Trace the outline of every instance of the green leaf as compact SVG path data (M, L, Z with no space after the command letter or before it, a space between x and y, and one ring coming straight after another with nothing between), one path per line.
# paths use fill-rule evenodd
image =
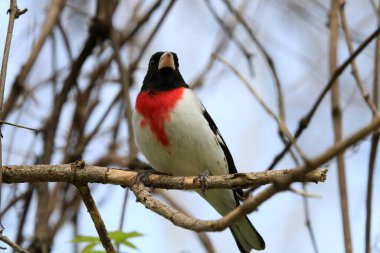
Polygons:
M124 244L124 245L134 249L137 249L137 247L133 244L127 241L125 241L121 243Z
M82 236L80 235L76 237L70 242L77 243L81 243L85 242L94 243L99 243L100 241L101 240L97 237L93 236Z
M143 236L141 233L135 232L127 232L127 233L120 230L116 230L118 231L113 231L108 233L109 237L115 241L115 243L124 243L126 240L131 238Z
M90 243L83 248L82 253L91 253L93 252L93 248L99 244L95 242L91 243Z
M125 233L128 237L129 238L140 237L144 235L138 232L134 231L132 232Z
M118 231L113 231L108 233L109 237L113 240L114 244L122 244L128 247L134 249L138 249L135 245L128 241L129 239L143 236L143 234L134 231L132 232L124 232L120 230L116 230ZM87 243L87 244L83 249L81 253L106 253L105 251L97 250L93 249L97 246L101 244L99 237L93 236L84 236L80 235L70 241L73 243Z

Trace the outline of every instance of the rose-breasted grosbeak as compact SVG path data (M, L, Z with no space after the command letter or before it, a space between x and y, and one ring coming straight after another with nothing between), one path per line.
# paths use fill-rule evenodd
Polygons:
M137 97L135 109L133 116L133 124L136 143L154 169L160 172L177 176L197 176L208 170L210 175L223 175L231 173L237 173L233 159L216 125L195 93L191 90L182 77L178 69L179 65L177 55L171 52L157 52L150 59L148 71L144 79L141 91ZM246 216L229 227L241 252L248 252L252 249L261 250L265 249L265 242ZM205 191L197 190L199 194L213 206L221 215L225 215L239 205L238 194L242 194L242 192L225 189L210 189Z

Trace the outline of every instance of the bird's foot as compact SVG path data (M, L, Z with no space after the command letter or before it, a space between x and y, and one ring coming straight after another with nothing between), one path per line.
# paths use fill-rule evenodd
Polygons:
M135 182L138 183L143 182L145 178L149 177L151 174L164 175L171 175L166 173L160 172L156 170L151 167L150 168L139 171L138 172L136 176Z
M150 175L156 173L156 171L152 168L148 168L150 169L145 169L138 172L135 180L136 183L140 183L144 181L144 179L148 177Z
M210 175L209 170L207 170L205 171L199 175L198 174L197 178L200 182L201 185L201 189L203 193L203 195L205 191L208 186L207 185L207 181L206 181L208 176Z

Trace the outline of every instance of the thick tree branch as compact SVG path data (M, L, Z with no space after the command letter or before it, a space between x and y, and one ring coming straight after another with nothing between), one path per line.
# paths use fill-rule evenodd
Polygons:
M327 162L346 149L364 138L380 125L380 116L376 116L369 124L342 141L338 142L322 154L309 161L308 164L284 173L284 171L262 172L263 174L280 172L283 175L276 179L272 178L267 182L275 182L257 195L246 200L243 205L237 208L219 220L211 221L200 221L189 217L168 206L164 205L151 197L142 183L136 183L137 172L106 169L106 168L91 166L86 167L77 163L69 165L48 166L50 165L4 167L4 182L10 183L36 181L57 181L72 182L77 185L83 184L82 180L87 180L87 182L114 183L130 186L136 195L139 201L143 202L147 207L169 219L177 225L197 231L209 231L222 230L241 217L241 216L253 211L262 203L278 192L288 189L289 185L305 175L317 167ZM179 185L181 189L187 189L188 185L192 185L197 183L196 177L190 177L188 178L181 178ZM156 177L162 177L168 179L172 177L158 175L150 175L143 181L148 185L150 180ZM233 179L240 174L235 175L227 175ZM85 171L93 169L92 174ZM210 179L209 186L212 186ZM184 183L188 184L185 188ZM224 177L223 181L227 181Z
M87 183L92 182L125 185L131 188L138 200L148 208L170 220L175 224L182 227L196 231L219 231L224 229L245 213L242 211L235 211L232 217L224 217L218 220L212 221L203 221L192 218L177 210L164 204L153 198L147 190L142 182L137 183L138 172L132 171L126 171L108 168L93 166L86 166L82 160L73 164L57 165L13 166L4 166L4 182L9 183L58 181L69 182L75 184L81 192L82 198L86 205L97 229L100 237L104 239L103 245L107 245L107 238L104 235L105 228L98 213L94 207L94 203L89 203L88 190ZM249 187L281 181L285 178L292 178L293 181L301 181L305 180L317 182L324 181L326 177L327 169L316 169L302 178L295 176L289 177L297 170L268 171L257 173L238 174L222 176L215 176L207 178L207 184L209 188L223 188L230 187L235 188L243 186ZM200 188L202 187L198 177L175 177L152 174L142 179L147 186L183 189ZM109 252L113 251L108 246Z
M97 183L120 185L128 187L132 186L136 182L138 175L138 171L131 171L102 167L86 165L79 169L75 162L74 164L52 165L23 165L3 166L4 183L48 182L66 182L74 184ZM282 170L260 172L248 173L242 173L220 176L209 176L206 180L207 187L210 189L217 188L245 188L258 186L268 184L279 180L290 173L292 169ZM151 174L141 179L145 186L149 187L171 189L199 189L202 187L198 177L174 177L165 175ZM295 178L295 182L322 182L326 179L327 169L316 169L305 176Z

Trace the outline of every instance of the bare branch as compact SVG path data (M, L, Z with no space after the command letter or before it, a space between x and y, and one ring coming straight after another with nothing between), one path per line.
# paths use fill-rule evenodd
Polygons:
M16 78L12 86L12 89L4 106L4 116L6 117L17 101L17 97L23 89L25 80L33 66L47 38L51 32L54 26L57 22L60 14L61 14L65 0L54 0L51 4L48 13L41 30L41 33L34 47L30 50L31 54L26 62L23 66L20 72Z
M345 170L344 152L337 155L338 178L339 186L340 199L342 218L345 245L346 253L352 253L352 247L350 227L348 202ZM329 23L330 27L329 52L329 64L330 76L332 76L336 70L337 65L338 43L338 29L339 27L338 16L340 5L339 0L333 0L331 3L330 16ZM331 112L333 123L333 127L335 139L335 142L339 142L343 139L342 126L342 112L340 106L340 91L338 82L336 79L331 86ZM350 63L354 66L354 60Z
M349 56L334 72L331 76L329 81L326 85L314 104L308 113L304 116L303 116L299 122L299 125L294 135L293 135L296 140L299 137L307 127L323 99L330 89L335 82L351 62L379 35L380 31L380 27L378 27L370 36L366 38L354 52L354 53ZM269 170L274 168L276 165L283 157L288 151L292 145L290 141L284 148L275 158L268 168Z
M186 210L179 205L166 191L158 189L155 189L154 192L155 193L159 194L162 197L173 207L186 215L189 215ZM197 233L196 233L199 239L207 251L207 253L215 253L215 250L213 245L207 233L201 232Z
M25 129L33 131L37 133L41 131L38 129L33 128L25 126L24 126L17 124L12 123L1 120L0 119L0 124L3 124L13 126L19 128Z
M24 249L19 245L16 243L12 241L6 236L1 235L0 237L0 241L1 241L7 244L11 247L17 252L22 253L29 253L28 251Z
M8 60L10 49L11 44L14 25L14 22L16 18L17 12L18 14L17 2L18 1L14 0L10 1L10 2L10 8L8 11L9 15L9 19L6 39L4 47L4 51L3 56L0 77L0 120L4 119L3 118L3 103L5 86L7 70ZM0 206L1 208L2 197L2 193L3 173L2 168L0 168ZM2 153L3 152L2 147L2 134L0 129L0 166L2 167L3 162ZM1 226L1 220L0 223Z
M5 163L18 165L0 166L4 188L11 193L0 212L6 227L16 214L17 218L10 231L16 237L10 239L32 253L48 253L64 227L73 225L73 236L79 235L84 224L78 213L83 201L87 202L100 237L108 252L118 251L117 245L112 245L88 186L100 187L104 184L133 189L141 203L180 226L197 231L218 231L227 227L235 220L255 210L277 193L284 191L298 193L303 199L306 225L316 253L318 244L311 226L316 209L309 210L307 182L324 182L328 171L323 166L343 157L343 153L362 142L372 143L368 157L368 184L363 187L367 190L365 246L367 253L371 250L371 227L374 221L372 201L380 128L380 116L377 111L380 70L380 27L370 34L364 35L361 26L375 24L377 4L361 6L365 19L360 20L360 26L349 28L349 22L357 17L350 4L344 5L344 0L334 0L331 22L324 29L325 16L330 7L315 1L305 3L261 2L222 0L220 6L209 0L202 4L186 9L187 5L173 6L179 1L140 1L98 0L74 6L66 0L49 0L45 7L39 8L36 18L20 20L20 33L12 36L21 38L12 60L14 40L10 52L4 54L3 61L7 61L9 53L8 74L2 68L0 94L4 100L0 125L6 138ZM203 188L199 177L176 177L154 173L142 178L138 176L141 171L153 167L138 159L131 123L134 96L139 90L134 85L141 80L146 69L140 65L149 50L175 50L166 47L181 40L188 55L196 51L204 56L216 54L221 58L192 57L180 60L185 80L196 88L202 87L201 97L218 89L218 99L223 99L223 104L217 105L222 114L232 100L224 92L231 88L231 79L239 78L262 108L265 116L274 119L276 130L265 120L251 126L247 124L247 117L251 117L250 101L239 101L239 112L243 118L236 127L249 132L231 135L246 147L242 153L235 149L237 161L248 155L252 147L262 153L259 159L268 159L278 142L267 144L259 133L262 129L273 137L277 133L284 144L282 152L276 157L269 158L273 168L291 162L290 155L294 162L293 169L215 176L206 179L207 189L246 189L243 204L219 220L200 220L189 217L190 213L166 196L164 189L193 190ZM333 144L319 138L308 125L315 117L326 117L325 97L331 91L332 97L333 117L336 138ZM347 67L351 68L356 87L350 90L339 90L337 84ZM357 106L341 110L340 93L363 99ZM360 130L350 130L351 122L356 119L355 127L368 116L364 112L372 112L372 120ZM221 243L212 244L205 233L199 233L200 239L208 253ZM367 84L361 76L358 54L364 62L375 60L373 72L370 63L365 69ZM257 59L259 86L247 77L244 72L251 73ZM313 122L313 126L324 131L334 130L323 121ZM243 57L243 62L227 62L236 52ZM78 245L64 245L64 251L80 252ZM349 55L337 69L338 52ZM338 32L348 47L337 49ZM123 210L117 221L124 230L129 228L122 223L126 216ZM5 73L12 80L4 95ZM317 42L328 43L325 39L330 32L331 38L327 47L320 46ZM294 128L294 121L303 110L305 114ZM208 77L213 79L209 87L201 86ZM350 156L367 151L356 147ZM162 203L156 192L163 192L166 198ZM308 155L321 148L325 148L315 157ZM5 247L16 252L0 240L0 251ZM26 12L16 9L14 19ZM314 81L327 79L321 88ZM200 18L205 29L198 33ZM330 74L324 67L330 58ZM25 127L36 132L21 131L17 127ZM285 98L303 94L285 103ZM285 119L286 111L291 112L288 123ZM368 81L373 81L373 90L367 87ZM300 182L305 187L301 190L294 182ZM263 169L247 167L248 172ZM182 35L171 33L181 28ZM352 131L352 135L345 136L345 130ZM330 48L330 54L325 55L325 48ZM167 34L175 36L167 42ZM259 57L254 59L252 52L257 52ZM301 108L303 104L310 104L310 108ZM84 164L83 160L89 161L93 166ZM23 66L11 65L21 61ZM275 16L266 15L269 9ZM314 94L315 89L322 89L318 94ZM306 138L299 136L308 131ZM252 142L243 137L255 138ZM273 87L276 94L270 96ZM337 26L340 20L342 30ZM5 39L5 46L11 46ZM173 19L183 14L180 19Z
M99 236L101 242L103 246L107 253L116 253L116 252L112 244L107 232L106 228L99 212L97 208L94 200L91 195L89 187L86 185L76 185L81 195L82 199L85 204L90 215L93 221Z
M360 77L359 71L355 60L354 59L351 63L352 71L354 77L363 98L368 105L368 106L371 110L373 115L377 114L377 110L375 105L366 89L365 88L361 78ZM352 44L352 37L348 27L347 20L345 12L345 0L339 0L339 4L340 6L338 7L339 11L340 18L342 26L346 39L346 41L349 51L350 54L353 54L354 50Z
M261 52L265 59L273 76L275 82L275 86L277 91L278 106L279 112L279 116L282 121L285 121L284 99L283 95L282 86L280 80L278 76L277 71L272 58L262 44L255 35L252 29L241 14L240 12L239 12L234 8L229 0L223 0L224 3L227 7L234 15L237 19L243 26L252 40L257 46L260 52Z
M142 183L136 183L131 186L131 190L133 191L136 196L137 200L141 202L147 208L171 221L176 225L184 228L199 232L208 231L221 231L223 230L242 217L253 210L248 210L239 206L225 216L219 219L215 220L200 220L190 217L179 211L153 198L149 192L146 189Z
M308 200L309 199L305 196L303 196L303 204L305 216L305 224L308 230L312 244L313 248L315 253L319 253L319 251L316 239L314 230L311 223L312 221L310 212L310 208ZM302 185L305 192L307 191L307 185L308 184L304 183Z
M378 152L379 134L379 129L377 129L372 133L371 144L369 159L369 164L367 182L366 207L366 212L365 235L365 253L371 253L371 235L372 213L372 207L373 203L372 201L373 189L374 173L377 157ZM377 38L375 47L374 68L373 94L373 100L375 108L378 109L379 105L379 97L380 75L380 38ZM377 23L380 27L380 5L377 9Z
M96 183L121 185L128 187L134 184L138 176L138 171L132 171L85 165L83 169L77 170L75 164L51 165L23 165L3 166L4 172L4 183L48 182L66 182L74 184ZM207 189L222 188L230 188L237 189L269 184L289 174L294 169L282 170L247 173L241 173L218 176L210 176L206 179ZM152 174L141 179L147 187L171 189L202 189L202 183L197 176L187 177L176 177L156 174ZM298 182L323 182L326 178L327 169L318 169L304 177L298 177L293 179Z
M276 122L278 126L279 132L280 130L280 135L285 144L289 141L293 144L302 159L306 164L308 160L308 159L299 146L296 141L296 140L291 134L285 122L274 113L251 84L248 81L236 68L223 58L217 55L214 55L214 57L228 67L242 82L256 99L259 103L264 109Z

